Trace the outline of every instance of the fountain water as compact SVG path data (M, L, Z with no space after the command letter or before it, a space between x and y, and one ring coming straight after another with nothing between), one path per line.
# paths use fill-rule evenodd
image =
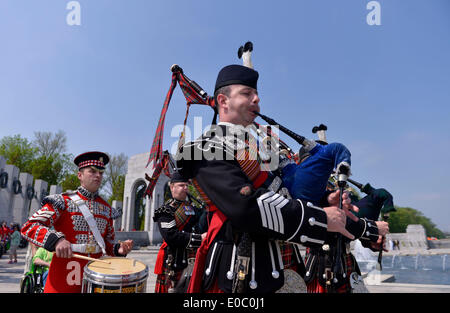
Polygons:
M414 269L417 270L418 266L418 260L420 255L418 252L415 259L415 265Z
M391 264L391 268L394 268L396 255L393 255Z
M399 262L401 267L399 268L403 270L408 269L408 267L404 266L402 258L402 256L399 256Z
M450 285L450 280L448 260L448 255L439 255L419 253L416 252L412 255L401 255L399 254L390 256L386 256L386 263L383 267L383 274L390 274L394 275L396 281L400 283L427 284L446 285Z

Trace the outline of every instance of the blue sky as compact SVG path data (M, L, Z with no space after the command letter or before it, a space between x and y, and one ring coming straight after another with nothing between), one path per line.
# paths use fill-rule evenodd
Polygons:
M31 139L35 131L66 131L69 151L75 155L91 149L103 150L111 154L124 153L129 156L149 151L164 99L171 82L170 65L177 63L208 92L212 93L217 73L224 65L241 62L237 57L237 48L250 39L254 44L253 62L260 75L258 85L262 112L302 135L313 138L312 127L324 122L328 127L327 140L346 144L352 153L352 178L363 183L369 182L376 187L384 187L393 194L395 204L420 210L442 229L450 231L450 191L447 183L450 155L450 0L379 0L381 11L381 25L370 26L366 21L368 0L264 1L210 1L79 0L81 25L69 26L66 21L69 1L42 0L38 1L0 0L0 137L17 134ZM171 129L184 120L185 101L177 87L167 115L164 147L169 149L177 138L169 136ZM212 112L208 107L192 106L188 123L193 128L193 116L202 117L205 126L211 121ZM288 138L283 137L293 148L298 146Z

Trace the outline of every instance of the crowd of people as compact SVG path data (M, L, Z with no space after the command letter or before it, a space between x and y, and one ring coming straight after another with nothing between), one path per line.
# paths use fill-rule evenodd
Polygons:
M12 222L8 225L6 221L2 221L0 228L0 256L7 252L9 253L9 257L10 261L7 263L10 264L17 263L17 250L20 244L21 244L22 238L20 234L20 225L16 223Z

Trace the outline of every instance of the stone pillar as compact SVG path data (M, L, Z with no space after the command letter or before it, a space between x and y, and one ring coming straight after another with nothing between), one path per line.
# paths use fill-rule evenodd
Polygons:
M27 221L31 199L33 199L35 192L33 188L33 175L26 173L20 173L19 178L22 188L22 192L18 194L13 195L13 221L21 225Z
M121 201L113 200L111 206L113 210L118 211L115 213L120 215L118 217L114 219L113 224L115 231L119 231L121 230L123 211L123 204Z
M124 231L130 231L130 213L131 215L130 208L130 197L125 197L124 210L122 225L122 229L124 229Z
M19 170L16 166L12 165L6 165L4 170L8 176L8 182L6 188L0 190L0 221L6 221L9 225L13 220L13 210L12 212L14 197L13 186L14 180L18 180L19 174Z
M162 242L163 240L157 224L153 221L154 211L164 203L164 188L165 184L169 179L163 173L159 178L157 183L153 191L153 195L151 201L151 206L149 209L149 213L146 212L146 217L148 213L149 221L149 236L150 244L154 245Z
M4 171L5 170L6 162L5 158L4 157L0 155L0 172Z
M8 198L7 193L8 195L7 187L6 185L4 189L0 187L0 224L2 220L6 220L6 214L8 211L7 205L8 201L7 200ZM7 175L5 167L6 167L6 161L4 157L0 155L0 173L1 175L4 171L6 176ZM9 176L7 182L9 183Z
M30 218L34 213L35 212L41 208L41 202L43 198L47 193L48 183L45 181L38 179L36 181L35 179L35 183L34 187L36 195L35 196L31 202L29 214Z
M144 231L150 231L151 227L152 219L153 215L152 214L152 202L150 198L146 196L145 209L145 216L144 227Z
M51 185L50 188L49 195L58 194L62 193L62 187L58 185Z

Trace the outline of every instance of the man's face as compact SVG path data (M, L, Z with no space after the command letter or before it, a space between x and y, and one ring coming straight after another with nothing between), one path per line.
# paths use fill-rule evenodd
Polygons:
M103 171L101 171L93 167L85 167L87 168L82 168L78 173L78 177L80 181L81 186L85 188L89 191L91 192L95 192L99 189L102 182L103 175Z
M185 200L187 195L188 189L188 183L182 182L175 182L170 184L170 188L173 198L174 198L181 201Z
M245 126L252 124L257 115L252 112L255 111L260 112L259 103L260 99L256 89L243 85L231 85L229 96L219 95L219 97L224 96L220 99L219 99L221 112L220 120L224 122L228 122Z

